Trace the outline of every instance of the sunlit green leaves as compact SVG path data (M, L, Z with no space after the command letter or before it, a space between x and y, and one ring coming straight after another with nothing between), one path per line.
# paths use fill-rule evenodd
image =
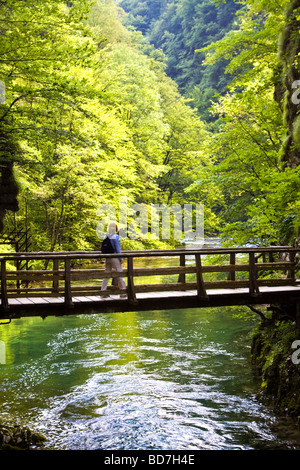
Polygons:
M237 27L226 35L221 41L211 44L206 48L207 62L211 64L223 57L228 60L227 72L235 75L228 88L228 93L212 106L213 112L218 119L219 131L207 141L207 152L214 157L216 162L208 179L222 190L224 205L219 214L223 223L222 233L228 244L268 244L272 243L281 244L294 243L299 216L297 216L299 195L299 173L297 169L286 169L281 162L282 144L286 135L286 130L279 101L274 100L275 85L278 85L279 56L278 51L278 38L285 24L285 8L289 2L285 0L275 1L251 0L243 3L245 7L237 14Z
M17 5L16 9L5 11L6 29L0 41L1 57L4 65L2 78L7 85L7 102L1 109L7 114L6 128L11 131L18 150L12 157L21 183L20 210L17 215L18 222L27 217L27 223L33 230L32 240L36 249L67 249L92 248L99 245L96 235L97 209L100 204L109 203L118 206L119 196L126 196L130 202L156 203L171 201L186 202L192 196L184 191L193 182L194 170L201 162L199 150L206 133L204 126L179 93L175 85L163 72L162 53L156 53L137 32L128 31L120 21L120 11L113 1L79 2L45 1L40 8L33 8L33 2L27 2L23 10L15 0L9 0L10 6ZM193 194L193 201L200 200Z

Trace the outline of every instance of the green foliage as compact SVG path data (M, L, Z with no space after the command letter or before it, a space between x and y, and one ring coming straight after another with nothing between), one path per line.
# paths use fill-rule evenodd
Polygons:
M292 81L299 78L299 35L297 2L286 0L252 0L233 2L183 0L167 1L151 13L150 8L151 2L144 1L142 5L134 0L123 0L121 4L129 14L129 21L144 32L157 47L161 47L167 57L167 73L176 80L181 91L191 100L190 104L207 123L210 131L201 147L202 163L194 170L194 180L186 191L189 197L198 196L206 206L207 233L219 230L225 244L243 245L249 243L261 245L296 243L299 229L299 173L298 169L299 109L291 105Z
M162 49L167 58L167 65L166 72L178 84L180 91L193 100L189 103L197 109L201 117L209 122L213 121L212 116L206 112L207 106L203 106L203 100L199 103L199 90L204 94L204 98L210 99L217 92L222 92L229 79L223 74L226 63L222 58L216 65L207 66L203 63L204 53L195 54L195 51L223 37L232 26L235 13L240 7L237 3L231 0L217 4L212 0L176 0L160 2L155 2L148 0L141 2L134 0L122 0L121 5L129 15L127 21L136 28L144 33L155 46Z
M262 325L260 325L253 331L252 346L252 355L253 361L256 365L261 376L262 389L268 394L272 396L274 406L285 413L288 412L290 415L299 416L300 407L299 392L299 365L292 362L292 354L294 350L292 347L294 341L299 339L299 329L295 328L291 320L270 322L269 320Z
M238 13L238 28L231 31L221 40L206 47L206 63L212 65L222 58L228 61L227 72L234 76L229 85L227 94L221 97L212 107L212 111L218 119L218 132L213 134L207 142L206 152L216 158L212 174L207 178L223 191L224 205L219 215L223 226L222 235L227 244L243 245L249 243L261 245L295 243L299 213L299 169L284 166L281 162L282 144L286 135L286 127L283 120L281 102L274 99L278 85L278 71L280 67L277 44L278 38L285 24L284 10L288 2L284 0L278 2L252 1L244 2L244 6ZM297 132L297 120L294 131ZM193 186L204 182L201 180Z
M128 0L117 3L103 0L66 3L60 0L20 4L15 0L6 0L0 13L1 27L1 79L6 85L6 101L0 105L0 165L2 176L0 186L0 220L7 209L17 210L17 196L20 208L15 217L18 224L26 219L32 230L35 249L94 249L100 245L95 233L97 206L112 202L117 208L119 196L126 196L129 203L180 203L200 203L205 205L205 228L208 235L221 234L225 244L287 244L296 242L299 225L299 170L293 153L293 164L287 164L286 150L291 148L291 136L286 133L291 128L294 144L299 140L299 114L291 116L289 105L290 91L285 90L283 75L297 50L295 26L286 11L289 0L251 0L238 3L188 0L156 2ZM6 217L6 230L11 229L12 217ZM132 23L139 31L126 26ZM205 125L199 115L210 125Z
M66 3L62 1L26 2L25 6L14 0L8 0L0 14L3 26L0 42L2 69L0 78L6 84L6 103L0 106L0 123L5 122L2 133L6 151L2 159L8 160L7 148L20 184L20 209L16 216L17 225L26 219L32 231L33 249L44 250L96 249L100 243L96 236L97 209L100 204L110 203L118 207L119 196L126 196L129 202L158 203L175 200L181 204L189 200L185 190L193 180L193 168L201 164L202 157L198 152L206 133L203 124L186 103L175 85L165 73L162 58L138 33L129 31L121 22L122 12L113 1L79 2ZM11 230L12 218L6 217L6 231Z
M250 322L257 323L258 318L256 313L251 311L250 309L246 309L243 305L243 307L237 307L233 308L233 315L232 313L233 318L237 318L246 322Z

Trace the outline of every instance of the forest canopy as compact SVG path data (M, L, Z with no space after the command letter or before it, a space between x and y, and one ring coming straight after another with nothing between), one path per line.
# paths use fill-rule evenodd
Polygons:
M215 188L219 204L214 204L213 209L218 218L222 238L228 244L296 244L299 236L299 163L300 159L299 148L299 36L299 1L279 0L247 0L222 2L210 0L176 0L160 2L160 9L154 8L151 16L151 1L122 0L121 4L129 15L128 19L136 26L141 28L149 39L167 55L167 71L178 84L183 94L191 99L191 107L196 108L201 119L207 122L210 133L203 150L214 165L196 177L190 188L196 193L205 187Z
M100 243L96 236L97 206L110 202L117 205L120 196L127 197L129 203L155 204L191 201L185 191L194 180L195 168L209 164L200 151L201 145L207 134L204 124L180 94L175 83L166 75L162 58L138 32L126 29L121 20L122 12L113 1L76 1L67 3L57 0L47 2L7 0L1 10L1 80L6 85L6 100L0 106L0 124L1 142L0 157L3 191L18 193L19 209L13 218L20 224L25 222L31 227L33 248L46 250L93 249ZM13 162L10 187L4 178L9 162ZM13 223L11 212L7 212L5 226L8 231ZM209 222L210 209L206 214ZM194 195L195 201L202 198Z

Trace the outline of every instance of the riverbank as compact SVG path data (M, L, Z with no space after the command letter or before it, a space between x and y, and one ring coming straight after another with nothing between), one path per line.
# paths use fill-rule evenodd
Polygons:
M294 341L300 340L300 328L290 316L285 316L274 307L272 313L263 320L253 333L251 350L253 362L261 378L261 383L262 395L268 398L271 402L276 412L283 413L296 418L300 425L300 365L297 353L297 348L293 347Z
M33 431L26 427L17 426L8 426L0 424L0 450L27 450L35 448L40 446L47 440L44 436L38 433Z

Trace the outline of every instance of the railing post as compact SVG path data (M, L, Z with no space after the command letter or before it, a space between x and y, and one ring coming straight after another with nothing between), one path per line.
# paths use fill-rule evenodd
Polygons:
M230 265L235 265L236 255L234 252L231 252L230 255ZM236 275L235 271L230 271L229 276L229 280L231 281L235 281L236 279Z
M255 296L259 294L259 289L257 279L257 269L255 263L255 253L253 252L249 252L249 291L250 295Z
M129 256L127 258L127 275L128 283L127 287L128 295L128 299L130 303L135 304L137 303L134 285L133 272L133 258Z
M6 272L6 261L3 257L3 259L1 259L1 305L2 309L4 312L8 310L9 309L7 293L7 289Z
M68 307L72 307L73 305L72 301L71 286L71 275L70 264L70 260L69 258L65 258L65 303Z
M199 299L207 301L208 300L208 296L205 287L203 279L202 270L201 260L201 256L199 253L195 254L196 269L197 283L197 294Z
M180 283L184 283L186 282L186 278L185 273L180 273L178 278L178 282ZM185 267L185 254L180 254L180 267Z
M289 261L294 264L292 266L288 271L287 273L287 277L291 279L292 283L295 283L295 263L296 253L294 251L290 251L289 254Z
M54 294L59 292L59 271L58 273L59 267L59 262L57 258L54 258L53 261L53 278L52 291Z

